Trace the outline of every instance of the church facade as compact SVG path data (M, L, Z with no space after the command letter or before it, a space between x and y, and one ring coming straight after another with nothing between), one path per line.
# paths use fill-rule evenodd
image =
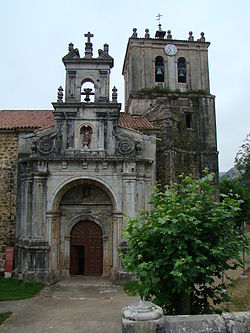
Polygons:
M110 97L110 73L113 63L107 43L98 52L98 57L93 57L92 33L86 33L85 53L81 58L79 50L70 42L67 54L62 58L66 72L65 88L59 87L57 101L53 103L53 111L0 111L2 118L0 122L0 147L4 150L4 136L13 135L12 203L10 212L7 208L9 201L9 186L5 186L0 194L7 203L0 207L4 213L0 222L1 250L10 245L15 247L15 273L24 278L52 281L71 275L99 275L120 279L125 273L118 253L126 248L123 232L126 222L125 215L135 216L140 209L150 209L149 201L153 185L158 182L164 185L176 180L180 173L191 174L195 177L200 177L205 166L218 174L214 97L210 95L209 86L207 49L209 45L202 34L200 40L194 41L191 32L187 41L173 40L170 31L166 36L160 25L153 39L146 28L144 38L138 38L136 28L128 42L123 69L125 81L125 112L121 112L121 105L118 101L116 87L112 89ZM1 164L2 171L10 170L8 160ZM15 117L18 123L12 124ZM4 258L1 263L3 269Z

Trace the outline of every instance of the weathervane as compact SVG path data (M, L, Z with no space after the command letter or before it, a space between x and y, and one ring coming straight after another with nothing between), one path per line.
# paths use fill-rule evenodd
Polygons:
M162 16L160 13L156 16L156 17L159 22L159 26L160 24L160 20Z

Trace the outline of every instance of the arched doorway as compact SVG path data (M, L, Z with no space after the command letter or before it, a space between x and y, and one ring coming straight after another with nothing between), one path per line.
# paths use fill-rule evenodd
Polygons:
M70 247L70 274L87 275L103 275L103 236L101 228L94 222L90 221L83 221L78 223L73 227L71 232Z

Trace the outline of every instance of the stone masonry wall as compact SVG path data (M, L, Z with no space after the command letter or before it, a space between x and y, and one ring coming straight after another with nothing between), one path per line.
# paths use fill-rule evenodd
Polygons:
M250 312L237 312L217 314L197 315L164 316L161 308L149 302L141 301L127 306L122 309L122 333L202 333L208 332L213 333L250 333Z
M14 246L15 236L16 210L16 194L17 174L18 152L18 134L14 132L0 132L0 272L4 270L5 248L7 246Z
M133 94L130 107L133 114L144 114L154 127L159 129L157 136L161 141L157 140L157 161L156 165L157 181L163 185L178 181L180 174L189 175L194 178L200 178L204 169L208 167L210 171L216 173L215 182L217 185L218 173L218 161L216 141L216 134L214 96L209 94L197 93L163 92L156 93L151 91L147 92Z

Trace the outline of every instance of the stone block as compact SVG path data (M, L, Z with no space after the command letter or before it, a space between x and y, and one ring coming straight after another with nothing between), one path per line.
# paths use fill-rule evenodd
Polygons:
M222 316L225 322L227 330L227 333L249 333L250 331L250 312L235 312L233 313L223 313Z

